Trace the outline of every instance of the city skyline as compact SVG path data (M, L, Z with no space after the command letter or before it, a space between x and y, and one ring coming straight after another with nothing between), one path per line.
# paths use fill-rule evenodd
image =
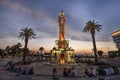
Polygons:
M30 50L37 50L42 46L48 51L54 47L55 46L55 42L58 38L58 27L59 29L58 23L58 19L59 13L62 9L64 11L67 18L66 31L66 39L70 40L70 45L74 50L75 48L75 53L92 53L93 46L92 41L91 35L88 33L83 33L82 31L85 26L85 23L89 20L94 20L98 22L102 25L102 30L98 33L97 31L96 33L96 39L97 49L106 52L109 50L117 50L112 38L111 33L115 31L120 29L119 27L120 23L119 24L120 17L119 19L120 13L119 9L120 5L119 0L107 0L103 1L93 0L92 1L86 0L79 0L73 1L75 0L69 0L69 2L66 0L57 0L59 1L53 0L49 1L43 0L35 0L37 1L31 0L1 0L0 3L0 48L4 49L7 45L11 46L17 43L22 43L23 47L25 42L17 38L21 28L24 27L29 27L33 29L36 34L36 39L33 39L29 40L29 43L28 48L30 48Z

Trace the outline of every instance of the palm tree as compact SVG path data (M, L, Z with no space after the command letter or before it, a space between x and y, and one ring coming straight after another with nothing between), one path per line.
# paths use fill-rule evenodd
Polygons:
M89 32L91 35L93 43L93 49L94 47L93 51L94 49L95 62L98 62L97 55L97 51L95 37L95 31L101 32L99 31L102 29L102 25L98 24L99 23L94 21L96 20L91 21L90 19L86 24L85 29L84 27L83 32Z
M98 51L97 52L100 57L102 57L103 53L104 52L100 50Z
M27 52L27 48L29 39L35 38L35 34L36 35L32 29L27 27L26 28L22 28L21 31L20 33L19 31L19 36L18 37L22 39L23 41L24 39L25 45L24 46L23 57L23 61L25 61Z

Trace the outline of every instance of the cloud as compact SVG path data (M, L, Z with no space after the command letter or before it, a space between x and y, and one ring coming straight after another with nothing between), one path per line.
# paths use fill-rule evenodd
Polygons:
M36 35L37 40L38 39L43 38L53 38L54 36L48 33L44 32L38 32L37 30Z
M110 45L114 43L109 41L113 41L112 40L110 33L115 31L114 30L120 29L119 28L120 23L119 25L120 18L119 17L120 15L119 6L120 8L118 0L112 1L113 0L99 1L95 0L91 1L87 0L79 0L73 1L75 0L70 0L69 2L66 0L58 0L60 1L54 0L50 1L50 0L47 1L43 0L36 0L38 1L30 0L0 0L0 45L4 45L1 47L6 47L6 45L12 45L19 42L19 38L18 40L17 35L19 33L20 27L31 27L37 35L37 39L34 39L30 40L28 48L29 47L31 47L31 49L38 48L41 46L45 47L46 48L50 48L51 50L51 46L54 46L56 38L58 38L58 28L59 30L58 22L58 18L59 12L62 8L65 12L66 17L67 15L66 34L66 39L70 40L70 46L72 42L72 47L76 48L77 49L82 50L82 48L86 49L87 45L91 50L92 42L91 44L92 39L90 34L88 33L83 33L82 30L84 28L85 24L88 20L92 20L94 19L102 25L103 25L103 29L100 33L96 33L96 36L95 36L97 44L99 44L96 46L100 45L100 48L110 47L112 49L114 45L111 46ZM24 41L22 41L22 42L24 46ZM109 45L107 44L106 46L106 43L110 43Z
M84 41L92 41L92 38L90 33L88 32L84 33L84 32L81 31L83 30L79 30L73 29L74 28L67 26L69 27L67 31L67 35L66 33L67 38L70 38L71 40ZM111 35L112 34L107 34L102 32L102 31L100 32L96 32L95 37L96 41L99 42L109 42L113 41Z
M25 13L29 15L32 15L32 11L24 6L19 4L20 3L16 3L11 0L2 0L0 4L4 6L8 7L13 10Z
M113 41L112 37L109 33L109 35L101 33L97 33L97 35L95 35L96 41L99 42L109 42Z
M28 5L23 5L23 3L19 3L12 0L2 0L2 1L0 1L0 5L4 5L4 6L7 6L8 8L12 9L12 10L21 13L27 16L25 17L27 22L25 22L23 24L27 24L28 21L29 24L30 24L30 26L32 26L33 29L35 30L35 32L37 32L38 35L37 38L45 38L45 37L49 37L49 38L56 37L58 36L58 24L56 18L55 18L56 14L54 12L56 12L57 9L56 8L60 9L61 6L60 4L63 4L62 9L63 7L67 7L65 8L66 10L65 10L67 14L66 15L68 19L67 19L67 26L66 26L67 28L66 36L67 36L67 38L73 39L72 40L78 40L78 41L91 41L91 35L89 33L83 33L82 30L84 27L85 24L88 20L91 20L94 19L98 21L100 21L103 26L103 32L107 32L107 33L103 34L102 33L98 33L96 34L96 41L111 41L112 40L110 35L107 35L110 34L111 32L109 32L113 30L113 28L110 31L108 31L108 29L110 25L115 25L116 26L116 24L117 24L117 26L119 25L118 23L115 24L115 22L118 22L119 21L119 19L115 20L114 17L115 15L118 16L119 14L118 14L119 12L116 12L116 14L113 14L113 15L108 15L109 13L111 13L112 10L111 10L111 8L115 11L118 9L117 7L118 6L118 3L117 3L117 6L115 5L116 4L116 2L115 3L113 3L110 1L109 4L107 4L108 3L108 0L107 3L106 2L105 3L103 2L100 3L102 6L98 5L99 2L98 1L93 1L93 2L89 1L87 2L87 1L71 1L68 4L65 0L65 3L62 3L62 1L60 1L60 4L58 4L58 2L53 2L58 4L59 5L53 8L51 8L51 4L52 4L52 7L57 4L52 4L52 3L49 4L46 1L44 1L44 5L43 6L41 6L42 8L40 8L40 10L34 9L33 8L29 8ZM104 9L103 6L107 6ZM42 5L42 0L40 4ZM112 3L112 7L110 7ZM98 5L98 7L94 7ZM28 20L31 19L32 21ZM65 5L67 3L67 6ZM112 7L115 7L115 8L112 8ZM53 11L50 10L53 9ZM32 3L30 3L31 5ZM95 3L97 3L96 5ZM95 5L93 5L94 3ZM91 6L92 4L93 6ZM45 7L43 8L43 6ZM110 23L110 25L109 24Z
M4 6L6 6L14 11L16 11L20 13L25 14L27 16L31 17L32 20L33 18L32 22L29 20L26 21L30 23L30 24L33 23L32 26L33 24L32 29L33 27L36 31L37 32L42 32L39 34L43 34L47 37L51 35L55 36L55 38L57 34L53 34L57 32L57 28L59 28L55 26L59 26L57 24L57 20L54 20L51 16L47 16L49 15L45 13L43 9L43 11L36 11L29 8L28 7L18 3L16 3L10 0L2 0L0 4ZM26 22L21 23L24 24L26 24ZM20 19L18 16L17 18L20 20ZM34 20L36 21L33 21ZM37 24L39 25L36 25Z
M2 35L2 37L0 34L0 40L1 42L5 42L6 41L6 37Z
M28 7L18 3L13 2L10 0L2 0L1 4L8 7L13 10L18 12L23 13L30 16L43 22L47 22L52 24L54 26L55 25L56 26L55 22L56 22L52 17L48 16L49 15L45 13L44 10L40 11L36 11L29 8Z

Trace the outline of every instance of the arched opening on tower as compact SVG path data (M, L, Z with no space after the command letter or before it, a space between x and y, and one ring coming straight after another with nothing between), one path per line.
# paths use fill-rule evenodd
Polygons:
M63 64L65 63L65 58L63 52L60 56L60 63Z

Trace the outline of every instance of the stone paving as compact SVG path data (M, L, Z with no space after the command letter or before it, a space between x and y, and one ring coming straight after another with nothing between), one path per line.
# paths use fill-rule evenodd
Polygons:
M43 74L41 74L37 75L39 74L35 75L21 75L17 73L10 72L2 69L0 69L0 80L53 80L53 76L51 75ZM108 76L104 76L98 77L98 76L94 78L86 78L81 76L75 77L65 77L58 75L60 76L56 76L60 79L57 80L99 80L99 78L104 78L106 80L120 80L120 75Z
M18 73L9 72L4 70L0 68L0 80L53 80L53 77L51 72L53 67L57 67L59 74L58 73L59 77L58 75L59 80L99 80L99 78L104 78L106 80L120 80L120 75L109 76L105 76L92 78L86 78L82 76L84 76L83 73L85 68L87 68L92 67L84 64L79 64L76 68L78 73L77 77L68 77L66 78L62 76L62 71L64 67L65 67L69 68L70 67L66 65L64 66L59 65L55 66L51 66L50 65L48 66L43 64L45 63L38 62L36 63L34 63L28 66L33 66L35 70L35 75L18 75ZM3 60L1 61L0 59L0 63L2 63L2 65L6 63L8 60L9 62L8 58L7 60Z
M14 73L6 71L2 71L1 73L0 71L0 80L53 80L53 77L49 75L16 75L16 73ZM108 76L104 77L106 76L102 77L89 78L81 77L70 77L68 78L67 76L67 78L59 76L58 78L60 78L57 80L99 80L99 78L104 78L106 80L120 80L120 75L116 75L114 76Z

